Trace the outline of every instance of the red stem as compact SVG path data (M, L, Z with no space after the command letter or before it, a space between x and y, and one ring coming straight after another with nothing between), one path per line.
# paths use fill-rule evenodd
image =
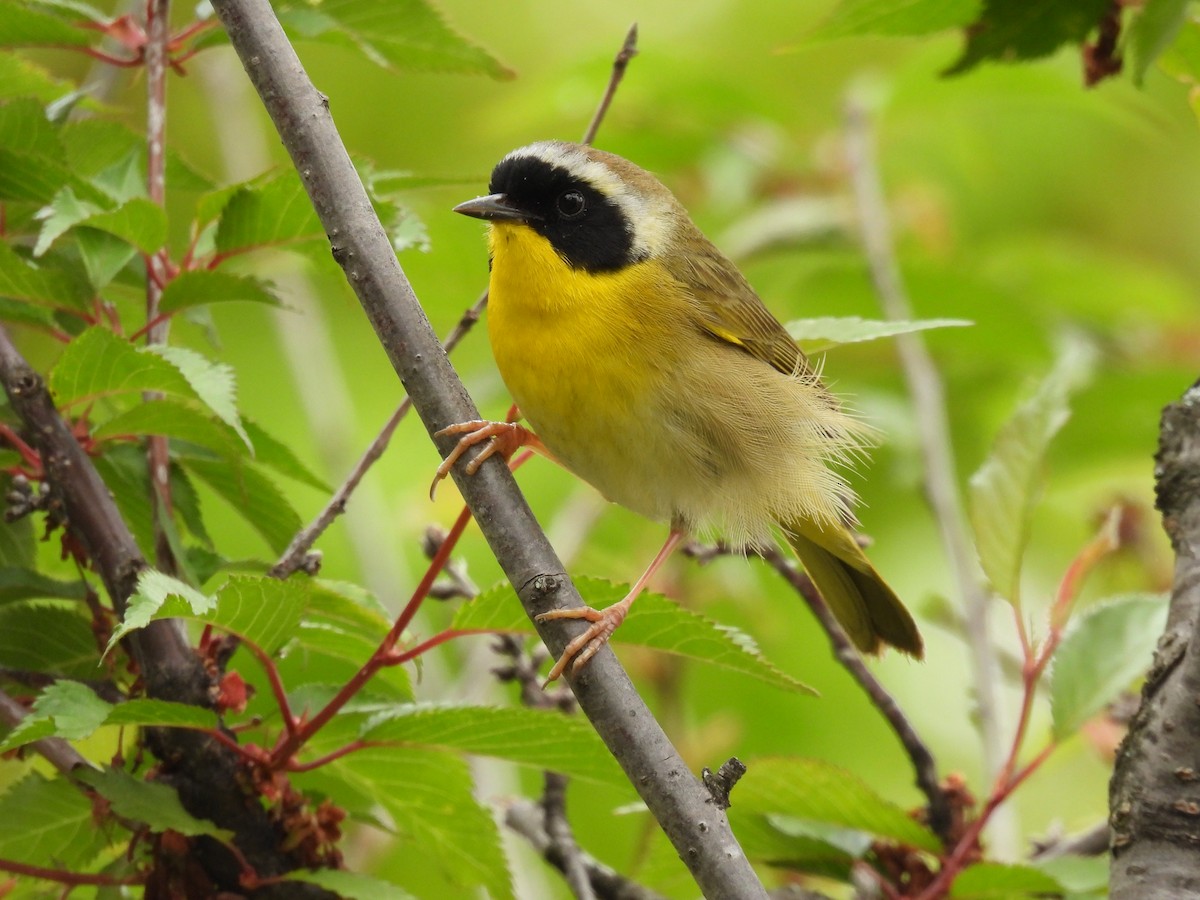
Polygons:
M0 859L0 870L19 875L51 881L61 884L75 886L109 886L142 884L145 880L144 874L138 873L127 876L114 876L97 873L79 873L41 867L6 859Z
M378 648L366 662L319 712L301 725L272 751L269 764L272 769L287 767L299 748L341 710L383 666L392 664L392 650L417 611L437 576L444 566L470 519L470 510L465 507L432 559L425 575L414 591L408 603Z
M418 657L429 650L439 645L460 637L478 634L494 634L499 632L495 629L448 629L407 650L400 653L393 653L388 656L384 664L388 666L397 665Z
M297 720L292 713L285 689L280 677L278 670L270 656L253 642L241 636L240 641L256 657L266 674L289 737L294 737L297 729Z
M294 760L289 761L287 768L288 772L299 773L311 771L334 761L353 752L364 749L377 746L383 746L384 742L379 742L359 739L352 742L315 760L305 763L299 763Z

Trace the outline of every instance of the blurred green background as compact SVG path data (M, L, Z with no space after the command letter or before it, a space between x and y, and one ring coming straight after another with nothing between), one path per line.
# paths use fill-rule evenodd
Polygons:
M487 283L482 227L449 211L455 203L484 192L490 168L506 151L539 138L578 139L591 116L628 25L639 22L639 50L596 142L660 174L711 238L731 252L779 318L881 314L856 240L842 134L848 94L869 98L901 266L917 316L971 319L974 326L934 331L926 339L943 376L962 482L981 463L999 426L1051 365L1063 330L1084 330L1102 348L1102 363L1053 448L1025 574L1026 619L1037 635L1057 581L1111 504L1125 501L1141 513L1130 544L1092 579L1086 597L1169 586L1170 557L1151 505L1158 411L1192 384L1200 367L1200 141L1184 87L1152 70L1142 90L1119 78L1085 91L1077 52L1016 67L988 66L953 80L939 75L960 53L961 38L809 40L808 35L833 4L714 0L677 4L444 1L448 22L512 68L514 79L386 72L349 51L301 44L300 56L329 103L349 148L378 167L448 180L407 196L429 242L400 256L435 329L445 335ZM786 694L753 681L618 647L618 652L693 768L774 754L812 755L844 765L903 806L920 803L910 768L895 738L833 659L810 614L760 562L725 558L703 568L677 556L656 585L688 606L751 634L771 661L822 692L819 699ZM919 483L921 465L912 410L891 342L879 341L829 352L825 374L886 436L854 480L874 562L923 620L929 651L922 665L890 655L874 666L933 749L943 773L961 772L978 795L986 793L966 646L952 620L961 607ZM252 263L278 282L289 310L221 303L213 309L223 358L237 369L241 407L335 484L402 398L401 388L339 272L281 253ZM418 539L428 524L449 525L461 504L451 483L430 504L426 488L439 459L413 416L320 545L327 577L365 582L393 609L404 601L424 565ZM230 49L202 53L170 87L169 139L194 166L219 180L239 180L288 161ZM656 550L665 528L604 504L591 489L541 460L518 476L532 506L573 573L630 581ZM1111 737L1098 728L1068 741L1015 797L1015 818L994 833L1002 852L1019 853L1030 836L1089 827L1104 818ZM643 858L644 815L613 813L633 798L575 786L568 795L573 822L583 847L622 871L672 855L660 842ZM487 638L471 638L434 653L421 669L420 696L440 700L500 700ZM500 418L509 405L479 326L454 354L453 362L485 415ZM267 550L241 518L210 497L209 526L226 556L262 556ZM479 792L487 801L538 788L537 779L480 763ZM350 851L351 863L410 870L415 862L363 833ZM460 550L473 580L486 587L501 577L477 531L470 530ZM517 876L520 897L566 896L555 877L527 858ZM1004 655L1016 651L1011 609L997 602L990 625ZM326 498L310 488L285 485L304 517L314 515ZM447 623L452 610L430 603L416 627L426 635ZM142 83L121 81L113 98L137 110ZM1007 728L1016 720L1017 688L1007 682L1001 695ZM209 340L201 327L180 323L173 335L184 343ZM1039 707L1030 748L1047 740L1046 710ZM167 189L184 222L194 198Z

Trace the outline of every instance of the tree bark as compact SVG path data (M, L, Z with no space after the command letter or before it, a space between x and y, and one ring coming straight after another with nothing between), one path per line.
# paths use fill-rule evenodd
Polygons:
M1141 705L1120 748L1110 786L1110 822L1112 833L1110 896L1116 900L1176 900L1200 896L1200 641L1198 608L1200 604L1200 382L1163 412L1156 472L1157 505L1177 558L1167 627L1157 649L1154 663L1143 688Z

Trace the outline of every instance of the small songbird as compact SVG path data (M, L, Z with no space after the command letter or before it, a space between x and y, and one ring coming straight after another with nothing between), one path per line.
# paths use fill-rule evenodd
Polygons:
M689 532L717 533L739 546L766 546L776 527L795 552L850 638L864 652L878 652L884 642L920 658L923 642L909 612L863 554L851 529L853 494L840 471L860 456L871 429L841 406L780 322L770 313L736 267L696 227L678 200L653 175L618 156L583 145L546 140L512 151L493 169L488 195L459 204L454 211L488 221L491 268L488 319L490 340L500 374L531 430L517 424L478 421L456 424L441 433L463 435L438 472L439 480L471 445L486 444L466 469L470 474L489 455L511 456L521 445L536 448L597 488L607 499L670 526L670 537L625 599L601 611L588 608L551 611L539 619L586 618L592 625L563 651L548 680L556 679L570 663L577 672L608 639L658 566Z

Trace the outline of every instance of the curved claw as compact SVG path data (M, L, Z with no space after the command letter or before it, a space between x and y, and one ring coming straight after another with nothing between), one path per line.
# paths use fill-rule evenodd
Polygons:
M636 595L630 595L619 602L599 611L589 607L555 610L536 616L538 623L565 618L582 618L592 623L588 629L568 643L542 685L543 689L559 678L569 665L573 674L577 674L608 641L610 637L624 620Z
M499 452L506 460L521 447L530 444L537 446L541 444L529 430L518 424L497 422L485 420L474 420L451 425L435 433L435 437L457 434L463 435L453 449L438 467L430 487L430 500L434 497L438 483L446 478L453 467L468 449L487 440L482 450L466 465L465 472L469 475L474 475L482 463Z

